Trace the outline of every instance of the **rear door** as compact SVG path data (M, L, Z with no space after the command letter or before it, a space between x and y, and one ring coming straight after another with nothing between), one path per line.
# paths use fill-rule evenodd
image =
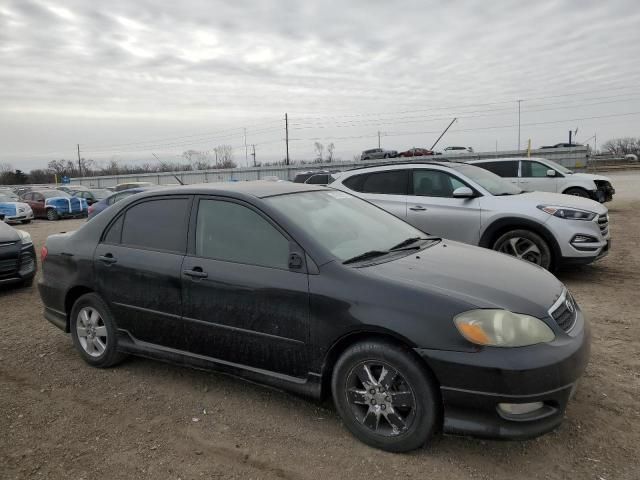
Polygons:
M188 350L192 353L236 364L299 377L305 376L308 370L309 295L304 252L287 234L253 206L223 198L199 197L193 216L189 252L183 266L182 288L184 303L184 322Z
M412 190L407 203L407 221L418 228L430 234L472 244L478 244L479 238L481 215L479 198L453 198L453 191L460 187L470 187L459 178L446 171L426 168L413 170L411 185Z
M130 206L115 219L105 231L94 255L94 270L99 293L108 303L119 329L126 330L135 340L184 350L184 330L182 326L181 271L187 245L187 232L192 198L188 196L168 196L145 199Z
M558 176L551 177L547 176L547 171L551 170L548 166L536 161L530 160L522 160L520 173L519 186L522 190L529 191L538 191L557 192L558 186Z
M356 195L373 203L402 219L406 219L407 211L407 195L409 192L409 178L410 172L407 168L402 170L390 170L379 172L367 173L353 176L343 181L343 185L356 193Z

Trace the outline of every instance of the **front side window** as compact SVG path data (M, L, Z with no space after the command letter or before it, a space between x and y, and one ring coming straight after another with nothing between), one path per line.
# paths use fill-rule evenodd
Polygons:
M255 211L245 206L230 202L217 200L201 200L198 209L196 231L196 256L201 257L246 264L273 268L288 269L289 243L288 239L269 222Z
M518 176L518 160L514 161L506 161L484 162L478 163L474 165L485 169L501 177L509 178L513 178Z
M392 170L384 172L377 172L359 175L347 179L343 182L345 186L355 191L363 193L382 194L405 195L408 193L408 170Z
M522 161L522 172L521 176L524 178L538 178L547 177L547 171L550 168L541 163L532 161Z
M413 181L414 195L420 196L439 197L453 197L453 191L458 188L466 186L456 178L445 172L434 170L415 170L413 173Z
M184 254L186 247L189 200L185 198L171 198L165 199L150 200L135 205L127 210L124 216L124 221L122 229L122 238L121 243L128 246L156 250L161 250Z

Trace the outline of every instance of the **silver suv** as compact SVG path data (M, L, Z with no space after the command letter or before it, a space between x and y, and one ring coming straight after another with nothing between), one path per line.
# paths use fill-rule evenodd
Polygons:
M390 158L394 158L398 156L398 152L395 150L387 150L380 148L376 148L374 149L366 150L362 152L361 156L361 160L381 159Z
M608 254L610 241L608 209L596 201L584 198L547 192L525 192L516 186L487 170L464 163L431 162L427 163L401 163L357 169L338 174L330 187L352 193L377 205L401 218L425 232L446 238L493 249L538 264L548 270L567 264L587 264Z

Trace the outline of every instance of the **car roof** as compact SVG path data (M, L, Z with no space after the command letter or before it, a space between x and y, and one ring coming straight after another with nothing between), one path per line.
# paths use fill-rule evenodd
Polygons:
M412 160L410 161L401 161L372 164L365 166L357 167L350 169L344 171L343 173L351 172L365 169L381 167L395 166L400 165L404 166L417 165L433 165L440 166L449 167L458 162L451 162L446 160L438 161L428 161Z
M227 182L200 184L195 184L171 187L161 187L145 190L148 195L167 194L192 194L213 195L232 196L240 198L244 196L262 198L293 193L312 191L325 191L326 187L317 185L315 186L301 183L297 183L286 181L278 181L256 180L257 181L235 182Z
M471 160L466 163L470 163L493 162L505 161L524 160L540 160L544 161L549 160L543 157L507 157L505 158L490 158L475 160Z

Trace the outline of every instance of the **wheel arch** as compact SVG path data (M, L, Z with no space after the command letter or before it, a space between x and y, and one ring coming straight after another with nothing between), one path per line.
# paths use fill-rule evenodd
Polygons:
M394 332L388 330L373 327L349 332L340 337L330 346L325 355L321 370L321 384L320 399L328 398L331 394L331 385L332 373L336 363L344 351L354 344L361 342L375 340L391 343L402 348L406 349L408 354L413 357L416 361L435 382L439 385L434 374L424 359L415 353L413 349L415 346L411 341Z
M547 227L535 221L523 218L511 217L507 217L496 220L485 229L480 239L479 246L491 249L493 244L498 237L508 231L516 229L523 229L528 230L541 236L549 244L552 254L552 265L556 264L562 258L562 253L559 245L555 237Z
M71 311L76 301L82 296L88 293L94 293L94 290L86 286L82 285L78 285L73 287L67 291L66 296L65 294L64 308L66 319L66 323L65 332L69 334L70 328L70 321Z

